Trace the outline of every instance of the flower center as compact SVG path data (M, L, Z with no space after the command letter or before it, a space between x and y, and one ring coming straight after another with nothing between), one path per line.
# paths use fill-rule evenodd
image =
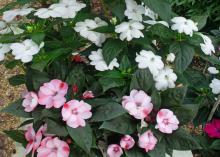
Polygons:
M77 115L78 113L77 109L73 109L72 112L72 114Z
M169 120L168 119L164 119L163 122L166 126L167 125L169 124Z
M115 152L119 152L119 148L118 147L114 147L113 151Z

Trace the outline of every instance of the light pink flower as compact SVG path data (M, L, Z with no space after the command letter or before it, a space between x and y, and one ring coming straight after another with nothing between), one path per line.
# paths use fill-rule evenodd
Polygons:
M60 80L54 79L47 83L44 83L43 86L41 86L38 94L39 98L39 104L44 105L45 105L46 108L52 108L50 107L60 108L66 101L65 95L66 95L68 88L68 87L67 83L63 82Z
M161 109L158 113L156 118L157 122L156 129L158 129L162 132L164 133L171 134L173 131L178 129L179 121L172 111L171 111L167 109Z
M33 157L34 153L36 150L40 145L42 138L42 133L40 128L39 130L36 134L35 131L32 126L28 126L28 128L26 132L25 133L25 138L28 142L27 147L26 145L25 153L26 155L30 153L32 149L32 155Z
M37 150L38 154L37 153L37 157L69 157L70 150L69 145L65 142L61 140L57 137L53 138L51 137L47 137L43 139L40 146Z
M84 127L86 124L85 119L88 119L92 117L91 106L83 101L73 100L72 100L63 105L62 112L63 121L66 121L67 125L73 128Z
M140 90L141 91L133 90L130 92L130 96L124 96L122 101L122 105L129 113L129 114L133 116L137 119L143 119L147 117L149 115L153 108L153 104L151 102L151 97L147 95L144 91Z
M135 142L133 138L129 135L125 135L125 136L121 138L120 142L120 146L124 149L128 150L132 148L134 146Z
M29 92L25 94L23 98L24 98L24 99L22 103L23 108L24 107L26 112L30 112L34 110L38 104L38 97L36 93L32 92Z
M92 91L85 91L83 94L83 99L91 99L95 97Z
M116 144L111 144L113 145L109 145L107 151L108 156L111 157L120 157L123 153L123 152L120 146Z
M149 151L154 149L156 145L158 140L157 139L153 134L151 130L146 131L144 134L143 134L139 136L139 141L138 143L140 148L146 149L145 150L146 152L150 152Z

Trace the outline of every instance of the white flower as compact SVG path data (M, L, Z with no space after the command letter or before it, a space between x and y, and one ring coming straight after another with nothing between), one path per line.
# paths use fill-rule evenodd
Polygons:
M161 24L169 28L169 24L165 21L159 21L151 20L147 20L143 22L146 23L150 25Z
M149 68L149 69L153 76L156 76L160 73L158 72L164 68L164 63L162 61L160 56L156 55L151 51L142 50L139 55L138 53L135 60L137 63L138 61L138 67L141 69Z
M167 56L166 61L171 62L171 63L174 62L175 58L175 54L173 53L169 53Z
M35 12L35 16L37 16L44 19L51 17L55 18L60 17L65 19L70 18L74 18L76 16L77 12L81 10L83 8L87 6L83 3L76 2L76 0L62 0L58 3L53 4L48 8L44 8L38 9L36 13Z
M140 5L138 5L136 1L132 0L125 0L126 4L126 9L124 13L124 15L128 17L128 19L137 21L141 21L143 20L142 18L142 14L146 13L145 12L145 10L144 6Z
M157 90L159 90L163 91L169 88L174 88L175 86L175 81L177 80L177 76L173 71L173 69L168 68L170 67L166 67L160 71L158 75L154 77L154 79L156 82L155 86Z
M219 94L220 92L220 80L215 78L214 78L210 84L209 87L213 89L212 90L213 94Z
M28 63L28 62L32 61L33 57L33 55L37 54L43 46L43 43L40 44L40 46L35 43L35 42L30 39L27 39L21 43L15 43L11 44L10 48L12 49L12 53L15 57L16 60L20 60L24 63Z
M179 32L180 33L185 33L187 35L193 36L193 32L196 31L198 31L197 23L194 23L192 20L184 18L185 17L175 17L171 20L173 23L173 24L171 28L173 29L171 30L175 30Z
M203 38L204 43L202 43L200 44L201 48L202 51L207 55L212 55L210 54L215 53L215 49L213 43L212 45L212 40L207 36L200 33L199 35Z
M31 13L34 9L32 8L20 8L22 9L17 9L6 11L3 13L3 15L2 19L7 22L9 22L13 21L13 19L17 16L25 16Z
M97 17L93 20L89 19L87 19L83 22L77 22L74 28L75 31L80 33L81 36L89 40L94 43L98 46L101 46L104 41L105 43L106 37L107 36L103 33L99 33L92 30L94 29L102 26L107 26L108 24L104 21Z
M219 73L219 69L218 71L215 67L210 67L207 69L210 74L218 74Z
M23 30L18 27L17 28L17 24L12 24L14 23L7 24L6 22L2 21L0 21L0 34L7 34L13 32L16 36L16 34L20 34L24 32L24 30Z
M89 57L90 61L91 59L90 65L94 65L96 70L100 71L113 70L114 67L117 67L118 69L119 65L116 58L115 58L111 61L109 65L107 65L103 58L102 51L102 49L98 49L97 51L92 51L90 56Z
M115 27L115 31L116 33L120 33L120 39L123 40L131 41L133 38L137 38L144 37L144 34L140 31L144 29L144 25L142 23L135 21L130 21L128 22L124 22L120 24Z
M149 7L145 6L145 11L144 15L149 17L153 20L155 21L158 17L158 14L154 13Z
M10 51L11 49L10 48L10 44L1 44L0 42L0 61L4 60L5 54L6 53Z

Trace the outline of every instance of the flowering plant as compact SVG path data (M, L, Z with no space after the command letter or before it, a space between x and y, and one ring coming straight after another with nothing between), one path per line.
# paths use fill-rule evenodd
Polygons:
M197 125L205 124L215 99L214 94L220 93L219 80L214 79L209 87L210 79L219 72L214 66L208 69L211 75L205 71L208 64L219 66L220 61L214 54L216 50L211 38L206 34L199 31L199 21L194 21L179 16L173 12L169 3L162 0L117 0L113 1L105 0L100 4L102 9L99 13L93 9L91 1L85 0L80 2L75 0L48 1L28 0L23 1L19 0L9 5L17 9L6 10L8 6L2 9L3 19L0 23L0 60L9 68L19 64L24 70L24 74L20 74L9 79L12 85L26 84L27 90L21 98L1 111L28 119L23 122L21 126L28 126L23 131L19 129L6 132L10 137L24 145L27 155L41 157L69 157L73 156L94 157L118 157L122 156L131 157L164 157L168 154L172 155L173 150L191 150L202 151L204 146L199 137L197 138L185 130L183 126L191 122ZM210 137L220 138L218 133L210 131L214 126L206 124L205 130ZM202 69L196 68L193 63L194 59L207 62ZM212 110L209 121L213 116L216 110ZM15 59L4 59L6 55L10 57ZM205 115L199 111L203 111L205 106ZM220 123L214 122L218 128Z

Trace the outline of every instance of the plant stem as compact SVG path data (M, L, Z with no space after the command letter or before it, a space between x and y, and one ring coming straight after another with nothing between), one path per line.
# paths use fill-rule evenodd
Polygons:
M220 104L220 95L219 95L216 102L215 103L209 115L208 120L208 121L212 121L211 120L215 112Z

